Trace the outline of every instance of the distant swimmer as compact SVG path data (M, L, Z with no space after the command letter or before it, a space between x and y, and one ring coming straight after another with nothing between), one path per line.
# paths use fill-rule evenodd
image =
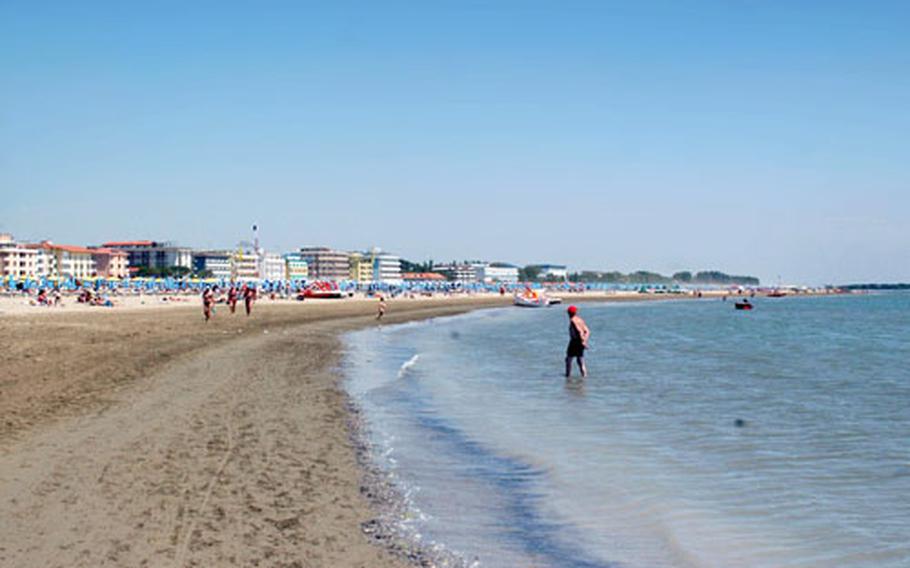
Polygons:
M387 307L384 296L380 295L379 298L378 310L376 319L379 320L383 317L386 311Z
M587 375L586 367L584 359L584 352L588 345L588 340L590 336L590 331L585 322L581 317L577 315L578 310L574 305L568 306L567 313L570 321L569 330L570 341L567 348L565 362L566 367L565 375L568 379L571 375L572 363L572 358L576 359L581 375L584 379Z

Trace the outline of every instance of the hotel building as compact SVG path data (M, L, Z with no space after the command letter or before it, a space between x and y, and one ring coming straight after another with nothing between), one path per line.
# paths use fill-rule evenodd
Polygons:
M260 264L261 272L260 278L265 280L274 281L286 280L286 261L280 254L267 252L262 255Z
M11 234L0 234L0 278L12 277L18 279L33 278L37 276L37 250L23 246L16 243Z
M228 280L232 275L232 263L231 261L232 253L228 251L197 251L193 253L192 262L193 271L197 273L207 272L211 274L211 277Z
M105 278L125 278L129 276L128 261L128 256L126 252L112 249L89 247L95 264L95 271L97 276Z
M127 253L129 266L135 268L160 268L183 267L190 269L193 265L191 248L180 247L168 242L142 241L117 241L102 244L104 248L119 250Z
M392 284L402 284L400 257L389 253L375 249L371 253L373 261L373 281Z
M354 281L362 283L373 282L373 262L369 255L357 252L352 252L349 256L349 261L350 271L349 278Z
M27 247L36 250L37 277L67 277L77 279L87 279L93 277L96 272L95 262L92 254L92 250L84 247L54 244L49 241L34 245L27 245Z
M518 282L518 267L507 263L495 262L488 264L475 265L475 269L478 280L484 283L504 283L509 284Z
M350 278L350 264L348 252L335 250L325 247L302 247L299 252L308 265L309 278L320 280L327 280L342 281Z
M457 282L470 283L477 281L477 265L464 263L452 263L450 264L437 265L433 267L434 271L443 274L448 280Z
M308 263L301 253L292 252L284 254L285 268L285 279L291 281L297 281L306 280L309 275L309 270Z
M251 251L241 251L231 255L231 278L241 281L260 280L268 280L272 281L285 280L285 261L280 255L273 253L265 253L258 255Z

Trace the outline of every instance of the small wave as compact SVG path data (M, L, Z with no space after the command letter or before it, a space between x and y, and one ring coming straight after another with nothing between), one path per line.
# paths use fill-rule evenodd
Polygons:
M414 356L409 359L409 360L402 364L399 370L398 378L403 378L406 374L417 362L419 358L419 354L415 354Z

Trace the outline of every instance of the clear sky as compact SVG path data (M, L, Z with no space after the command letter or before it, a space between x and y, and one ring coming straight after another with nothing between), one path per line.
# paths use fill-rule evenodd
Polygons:
M81 244L137 238L173 240L192 246L233 247L258 222L265 247L280 251L314 243L356 249L377 245L413 260L479 258L517 262L563 262L575 268L634 270L716 269L757 275L770 282L910 281L910 2L489 1L337 2L1 2L0 7L0 228L22 238Z

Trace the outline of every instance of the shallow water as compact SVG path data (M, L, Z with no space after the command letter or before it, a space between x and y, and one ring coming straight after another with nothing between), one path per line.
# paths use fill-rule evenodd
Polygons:
M592 330L588 380L567 382L561 375L567 332L564 310L497 309L425 322L370 329L348 334L346 364L349 391L362 406L377 451L376 460L405 492L414 515L407 525L426 542L439 544L485 566L595 567L715 566L719 567L856 566L906 567L910 560L910 294L887 294L856 297L757 299L754 312L734 312L731 302L709 301L584 305L581 311Z

